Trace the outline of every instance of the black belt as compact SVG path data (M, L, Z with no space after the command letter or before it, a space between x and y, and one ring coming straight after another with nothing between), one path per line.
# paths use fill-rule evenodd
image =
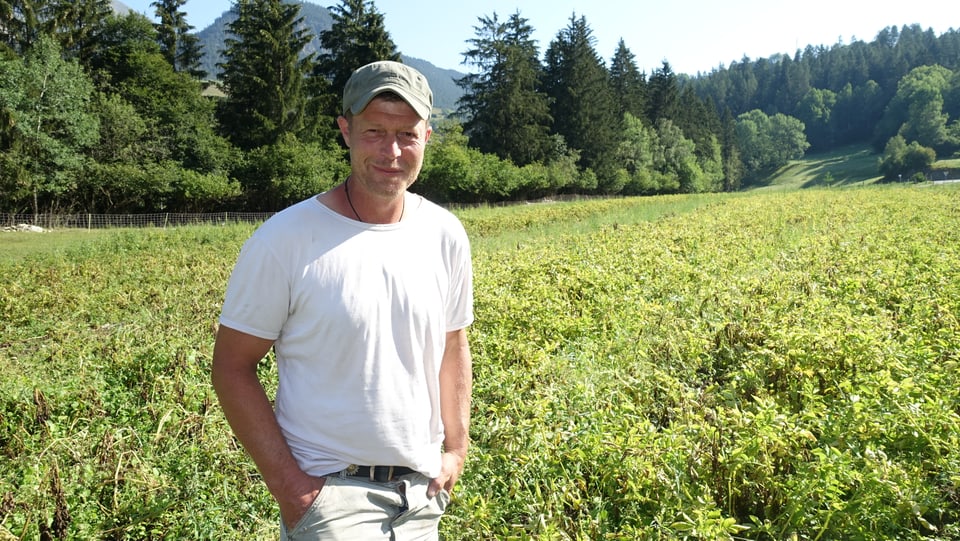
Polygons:
M401 476L416 473L416 471L410 468L401 466L360 466L352 465L340 472L345 476L368 479L375 482L390 482Z

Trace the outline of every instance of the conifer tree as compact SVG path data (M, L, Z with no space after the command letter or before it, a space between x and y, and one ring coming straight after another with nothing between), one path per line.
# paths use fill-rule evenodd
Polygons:
M684 135L695 143L698 157L705 158L710 154L711 139L718 136L721 130L721 122L715 107L702 100L694 91L691 86L684 86L679 95L674 123L683 131Z
M722 150L723 176L723 190L729 192L739 190L744 174L744 166L741 159L736 132L736 122L729 108L725 108L721 121L720 142Z
M34 0L0 0L0 45L4 45L18 53L23 53L37 37L39 30L36 8L39 3Z
M472 46L464 55L466 64L476 67L477 71L456 81L466 91L459 102L459 113L465 116L464 129L469 138L470 145L485 153L491 153L521 166L536 162L544 162L549 158L554 144L549 132L551 120L547 95L540 90L542 73L537 46L532 38L533 29L517 11L505 22L500 22L496 14L480 18L480 26L475 27L477 37L467 42Z
M592 170L597 175L599 190L609 192L618 190L612 183L614 179L616 166L613 159L622 134L621 119L617 118L617 108L610 85L609 74L594 48L595 39L584 17L577 18L573 15L568 26L559 32L546 53L545 88L552 101L551 106L554 133L563 136L570 148L581 151L580 167Z
M653 123L662 118L676 121L679 114L680 90L676 75L667 61L663 61L661 67L655 70L649 82L649 106L648 117Z
M151 5L155 7L155 13L159 21L156 25L161 52L176 71L188 73L197 78L204 78L207 74L201 69L202 51L198 36L190 32L195 28L186 22L186 13L180 10L187 0L156 0Z
M320 37L321 46L326 51L318 55L314 76L325 79L329 83L328 92L335 97L340 96L347 81L355 69L370 62L385 60L400 61L400 54L385 27L383 14L378 11L371 0L342 0L341 5L330 7L333 23L330 30L321 32ZM334 117L340 113L337 98L327 105L327 113Z
M56 38L66 58L75 59L84 67L89 69L91 57L99 46L100 35L103 30L106 18L112 14L111 0L54 0L42 8L41 20L45 33Z
M228 26L233 36L225 41L224 62L219 65L228 96L221 104L219 119L225 136L239 148L247 150L274 143L285 134L298 135L304 128L303 116L305 97L303 83L312 66L312 55L301 56L304 46L312 39L307 30L303 30L299 4L273 0L237 0L233 7L239 17Z
M610 66L610 76L614 97L618 105L619 114L621 119L627 112L637 118L646 118L647 100L646 76L638 70L635 60L635 56L627 47L623 39L620 39Z

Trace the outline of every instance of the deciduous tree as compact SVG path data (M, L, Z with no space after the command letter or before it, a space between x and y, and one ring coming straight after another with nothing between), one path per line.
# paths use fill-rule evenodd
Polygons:
M15 173L28 184L25 189L31 199L30 205L35 214L42 209L57 208L66 203L59 196L70 192L82 170L84 159L83 150L96 142L99 136L97 118L90 112L93 84L76 61L64 61L57 43L43 35L30 49L24 58L0 62L0 111L6 111L17 145L7 145L7 151L14 150L20 155L14 159L23 165Z
M888 141L879 167L880 173L888 180L901 180L921 172L929 167L936 160L936 154L933 149L920 145L917 141L913 141L908 144L903 136L897 134Z
M805 136L803 123L797 119L780 113L769 116L759 110L752 110L737 117L736 130L738 146L741 152L747 175L785 165L789 160L801 158L809 145Z

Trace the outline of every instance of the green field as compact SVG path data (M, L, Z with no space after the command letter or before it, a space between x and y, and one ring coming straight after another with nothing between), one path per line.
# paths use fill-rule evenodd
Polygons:
M880 155L874 153L868 146L852 146L838 149L834 151L811 155L799 160L792 161L775 172L761 182L752 184L749 188L769 190L785 190L804 189L814 187L844 187L869 185L881 179L878 169Z
M472 237L476 272L476 322L471 331L475 371L473 453L441 530L447 540L540 539L960 539L960 189L952 186L903 185L604 200L457 211ZM100 231L26 250L22 233L0 234L0 539L271 539L277 536L277 514L251 463L231 436L208 381L214 325L231 264L252 226ZM276 368L265 361L261 374L272 381Z

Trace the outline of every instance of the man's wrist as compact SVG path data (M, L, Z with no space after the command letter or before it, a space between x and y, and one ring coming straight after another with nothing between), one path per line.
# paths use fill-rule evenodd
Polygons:
M458 463L459 469L462 470L466 460L467 454L467 448L445 448L443 452L448 455L455 457Z

